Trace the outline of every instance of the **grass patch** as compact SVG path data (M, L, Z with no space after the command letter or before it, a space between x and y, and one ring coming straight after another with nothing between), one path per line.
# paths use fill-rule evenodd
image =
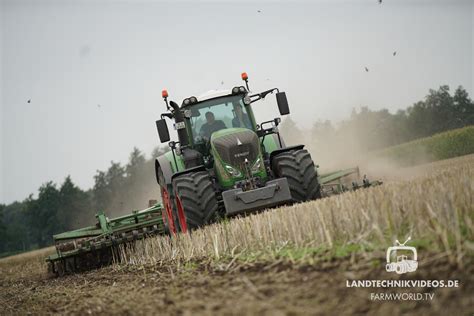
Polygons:
M466 155L474 153L474 126L469 126L464 128L449 131L437 134L430 137L423 138L384 149L375 153L376 156L383 159L388 159L395 162L400 166L410 166L450 158Z

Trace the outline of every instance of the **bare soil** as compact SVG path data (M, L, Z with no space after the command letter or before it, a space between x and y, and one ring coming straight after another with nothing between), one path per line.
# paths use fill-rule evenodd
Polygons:
M373 315L392 314L431 314L471 315L474 311L474 266L470 264L461 268L449 262L446 256L424 254L419 257L429 258L421 262L416 272L400 276L385 271L382 261L378 261L385 254L377 252L369 255L373 258L354 258L334 259L313 264L301 264L284 261L238 264L240 263L194 263L192 267L178 267L173 265L138 267L110 267L60 278L51 277L37 269L28 269L33 265L29 262L0 261L0 314L75 314L79 315L96 314L161 314L185 315L208 314L291 315L368 314ZM460 280L460 288L425 288L404 289L354 288L345 286L347 280L369 279L370 280L400 279ZM435 293L433 301L373 301L369 298L371 293L398 292Z

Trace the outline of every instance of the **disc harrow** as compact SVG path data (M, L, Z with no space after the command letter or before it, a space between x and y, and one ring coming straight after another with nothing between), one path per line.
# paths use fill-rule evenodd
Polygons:
M118 253L120 245L131 243L149 236L165 234L162 216L162 205L153 201L152 205L147 209L140 211L134 211L128 215L112 219L109 219L103 212L99 212L96 216L97 222L95 225L64 233L53 236L56 248L56 253L46 258L48 265L48 271L52 274L58 276L66 274L98 268L112 263L118 259Z

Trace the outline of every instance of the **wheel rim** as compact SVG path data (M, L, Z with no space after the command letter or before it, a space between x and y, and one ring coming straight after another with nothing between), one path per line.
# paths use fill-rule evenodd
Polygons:
M163 219L165 221L168 223L168 227L171 234L176 235L177 231L174 222L172 211L171 201L167 190L163 187L161 188L163 201L165 208L165 212L162 213Z
M176 201L179 224L181 229L181 232L186 233L187 231L187 226L186 219L183 206L181 200L177 194L176 195Z

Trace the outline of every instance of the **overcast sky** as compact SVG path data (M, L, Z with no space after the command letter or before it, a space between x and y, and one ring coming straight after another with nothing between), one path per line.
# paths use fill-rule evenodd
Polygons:
M474 1L422 1L384 0L382 6L375 0L298 2L290 4L263 2L256 4L242 1L200 4L196 1L178 4L144 1L0 1L0 103L0 203L22 200L49 179L60 184L68 173L82 189L91 188L96 169L107 170L111 160L125 163L134 145L148 154L159 143L154 122L165 108L161 98L161 89L168 88L170 99L178 100L210 90L241 85L240 74L243 70L249 74L251 88L255 91L276 87L286 91L294 120L306 128L319 119L340 120L346 118L352 109L365 105L373 109L387 108L393 111L408 107L425 96L429 89L448 83L452 88L462 84L473 96L473 55ZM278 116L273 96L255 109L259 121Z

